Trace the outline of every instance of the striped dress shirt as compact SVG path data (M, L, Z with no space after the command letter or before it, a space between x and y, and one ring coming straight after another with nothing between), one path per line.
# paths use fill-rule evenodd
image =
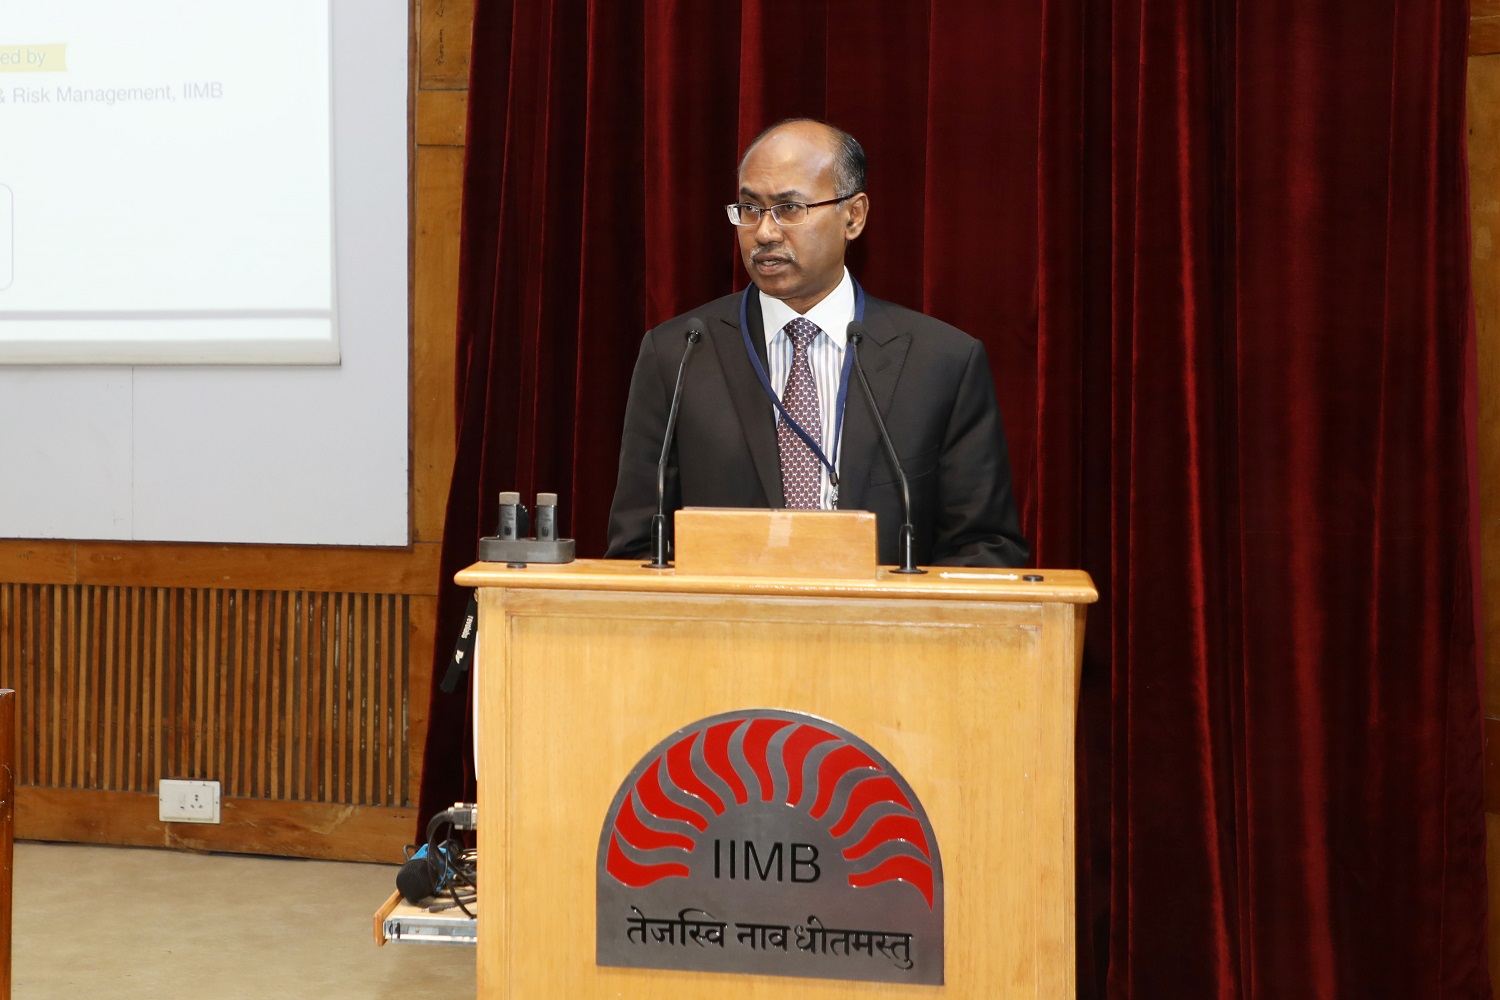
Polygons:
M779 399L783 391L792 365L793 345L784 328L793 318L803 315L822 330L809 347L809 361L817 388L822 421L820 445L824 455L838 467L838 442L835 437L837 399L846 346L847 326L854 318L854 287L846 268L841 282L832 292L805 314L799 314L781 301L759 293L767 344L768 376ZM834 507L834 492L827 467L823 465L819 507L826 510ZM804 427L817 441L818 432ZM780 414L773 405L774 416L779 420Z

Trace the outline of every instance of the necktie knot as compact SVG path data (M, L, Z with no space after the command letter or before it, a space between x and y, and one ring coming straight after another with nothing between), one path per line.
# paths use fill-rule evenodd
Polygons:
M819 327L802 316L794 319L786 325L785 329L795 348L805 350L821 331Z

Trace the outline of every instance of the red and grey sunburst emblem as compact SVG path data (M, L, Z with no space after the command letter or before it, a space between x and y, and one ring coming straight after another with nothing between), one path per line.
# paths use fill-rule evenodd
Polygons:
M868 745L838 726L802 713L755 709L715 716L678 731L643 758L621 789L603 828L600 849L602 869L622 886L638 889L676 878L689 878L713 865L723 868L722 845L737 851L737 816L752 817L756 831L790 823L833 848L834 857L823 857L819 872L840 878L853 890L900 883L919 891L930 912L941 885L941 863L930 825L914 793L895 769ZM796 865L797 857L777 855L776 862Z

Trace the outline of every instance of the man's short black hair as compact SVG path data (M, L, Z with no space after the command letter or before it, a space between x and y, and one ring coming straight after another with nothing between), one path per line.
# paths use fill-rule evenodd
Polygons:
M865 190L867 177L867 157L860 143L849 133L827 122L810 118L787 118L770 125L757 135L747 147L740 163L740 169L742 173L745 159L757 144L770 133L784 126L801 123L810 123L824 127L832 133L835 144L835 158L833 168L833 176L837 197L846 197Z

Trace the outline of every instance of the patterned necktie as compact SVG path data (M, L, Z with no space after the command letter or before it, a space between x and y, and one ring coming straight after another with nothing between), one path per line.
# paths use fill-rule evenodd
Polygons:
M782 395L782 403L788 415L815 441L821 444L822 430L818 393L808 358L808 347L822 330L806 318L798 317L786 325L785 329L793 344L793 360ZM808 446L783 418L777 423L784 497L787 508L816 509L820 508L821 478L820 462Z

